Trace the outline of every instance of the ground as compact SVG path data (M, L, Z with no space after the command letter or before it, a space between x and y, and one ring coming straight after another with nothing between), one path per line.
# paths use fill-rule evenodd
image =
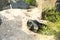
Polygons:
M49 35L51 36L46 35L42 35L42 34L35 33L29 30L28 29L26 24L27 20L31 19L35 19L39 21L38 17L40 17L39 13L40 15L39 10L36 9L38 8L35 8L30 10L20 9L11 9L0 11L0 17L2 21L2 24L0 26L0 40L54 40L54 35ZM38 14L37 15L37 13L38 13Z

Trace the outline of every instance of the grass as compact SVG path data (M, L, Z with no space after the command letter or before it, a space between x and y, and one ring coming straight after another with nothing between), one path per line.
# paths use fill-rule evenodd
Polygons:
M48 21L47 26L43 26L42 28L44 28L38 32L40 33L48 35L52 35L57 33L56 32L60 31L60 12L55 9L57 8L53 8L53 9L48 10L50 9L46 9L43 13L43 17L41 18Z

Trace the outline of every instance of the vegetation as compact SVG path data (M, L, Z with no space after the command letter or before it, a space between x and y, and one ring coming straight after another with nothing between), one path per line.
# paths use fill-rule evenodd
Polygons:
M60 20L60 12L55 9L57 8L54 8L49 10L47 9L42 13L46 14L43 16L46 18L42 18L51 22L56 22Z
M60 12L56 10L55 6L54 8L50 9L46 9L43 13L43 15L42 19L49 21L47 24L47 26L43 26L43 30L40 30L41 33L50 35L53 34L54 34L58 31L60 31Z

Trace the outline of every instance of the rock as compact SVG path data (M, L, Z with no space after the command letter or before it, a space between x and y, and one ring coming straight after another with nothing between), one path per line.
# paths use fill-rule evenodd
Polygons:
M46 26L46 25L39 22L36 20L29 20L28 19L27 24L28 29L32 31L37 33L40 29L41 31L43 27L43 25Z
M15 9L9 9L9 10L0 11L0 17L1 17L1 20L0 21L2 20L2 24L0 25L0 40L34 40L34 36L33 35L31 35L31 33L28 32L27 30L29 30L27 29L25 24L26 24L26 21L27 21L26 17L25 17L26 15L24 16L24 12L26 12L26 10L22 10L22 9L16 9L16 10ZM25 18L24 18L25 17ZM23 21L24 20L24 21ZM23 22L24 22L24 23ZM24 26L24 27L23 27ZM24 30L23 30L24 29Z
M10 3L11 1L11 5L13 9L19 8L23 9L27 9L28 8L28 4L26 3L22 0L11 0Z
M36 20L38 21L39 19L37 18L41 16L38 15L40 14L37 8L32 9L28 10L22 9L11 9L0 11L0 17L2 21L1 25L0 26L0 40L37 40L48 39L42 35L43 36L36 34L38 33L31 32L33 31L28 30L27 26L27 22L29 19ZM48 40L50 40L51 36L50 38L50 35ZM42 21L41 19L41 23L42 22L45 20ZM38 14L37 15L37 13L38 13ZM45 21L45 22L46 22L47 21ZM48 37L48 36L47 35L47 37ZM53 40L53 37L52 38Z
M29 20L27 21L27 26L29 30L33 31L33 32L37 32L40 26L39 26L39 23L37 23L37 21L36 20ZM35 22L36 21L36 22ZM38 24L38 25L37 24Z
M39 21L40 15L39 11L40 12L38 9L39 8L33 8L28 10L22 9L11 9L0 11L0 17L2 21L1 25L0 26L0 40L36 40L35 37L36 33L35 33L31 31L27 28L27 21L31 19L31 20L35 20ZM38 13L38 14L37 15L37 13Z

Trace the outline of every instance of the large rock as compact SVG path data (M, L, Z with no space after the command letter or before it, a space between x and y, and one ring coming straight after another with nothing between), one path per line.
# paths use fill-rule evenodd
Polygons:
M11 7L15 9L17 8L26 9L28 8L28 4L26 3L22 0L11 0L10 3L11 3Z
M25 16L27 15L24 16L24 12L26 12L26 10L18 10L18 9L15 10L15 9L5 10L5 11L2 11L0 12L0 17L1 19L0 19L0 22L2 20L2 22L0 26L0 40L34 40L34 38L33 35L29 34L29 32L27 31L28 29L25 28L26 27L24 23L26 23L27 20ZM25 20L25 22L23 20ZM23 28L22 26L24 26ZM23 30L23 29L25 29ZM26 30L24 31L24 30ZM23 22L24 22L24 23Z
M37 8L33 8L35 9L26 10L20 9L10 9L2 11L0 11L0 40L47 40L45 39L49 40L52 39L53 40L54 39L53 35L52 37L50 36L40 35L29 30L28 29L26 23L27 25L27 21L30 19L39 21L38 20L40 19L37 17L41 17L39 16L40 14ZM38 13L38 14L37 15L37 13ZM43 21L42 20L42 22L43 22Z
M34 20L39 20L38 17L40 17L40 13L37 12L39 12L37 8L35 8L33 9L25 10L21 9L10 9L2 11L0 11L0 40L34 40L35 36L34 37L35 33L28 30L27 25L27 21L31 19ZM38 13L38 14L37 15L37 13Z

